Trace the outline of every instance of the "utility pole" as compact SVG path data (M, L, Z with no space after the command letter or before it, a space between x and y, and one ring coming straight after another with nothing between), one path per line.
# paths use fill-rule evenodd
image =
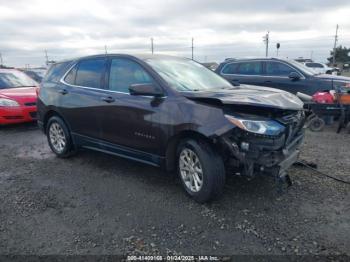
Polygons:
M310 54L310 58L312 61L313 57L313 49Z
M266 48L266 52L265 53L266 57L268 57L268 53L269 43L269 30L267 33L263 38L265 40L263 40L265 44Z
M193 61L194 59L194 38L192 37L191 51L191 55Z
M47 65L49 64L49 60L47 52L47 50L45 50L46 66Z
M149 39L151 40L151 53L154 54L154 49L153 38Z
M0 66L4 65L3 64L2 52L1 54L0 52Z
M334 41L333 56L333 67L336 61L336 50L338 38L338 31L339 27L337 23L336 28L336 32Z
M105 50L105 54L107 55L107 45L104 46Z

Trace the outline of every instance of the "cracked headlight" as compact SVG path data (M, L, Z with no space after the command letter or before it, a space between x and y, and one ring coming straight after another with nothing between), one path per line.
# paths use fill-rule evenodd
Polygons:
M254 133L264 135L270 135L274 136L278 135L285 130L285 127L281 124L276 121L272 120L256 120L244 119L236 117L229 115L225 115L226 118L233 124L243 130Z
M20 105L15 101L10 99L3 98L0 98L0 107L15 107Z

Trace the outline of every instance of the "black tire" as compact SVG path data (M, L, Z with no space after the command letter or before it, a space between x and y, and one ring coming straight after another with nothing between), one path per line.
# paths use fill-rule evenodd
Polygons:
M309 127L311 131L315 132L319 132L322 131L325 125L325 121L322 119L318 117L317 117L313 119L312 119L310 123L309 122Z
M202 203L215 199L219 198L222 194L224 189L225 181L225 170L222 158L218 155L206 141L200 140L189 139L181 142L177 149L177 164L178 174L182 185L187 194L191 197L197 202ZM185 149L190 149L196 154L198 158L203 171L202 176L203 182L201 187L199 191L195 192L191 191L185 183L182 177L180 169L180 154Z
M67 126L61 118L57 116L52 116L48 121L46 127L46 133L49 145L51 149L58 157L62 158L66 158L74 154L76 151L74 148L71 137L70 132ZM62 150L58 150L54 145L53 142L50 137L50 129L53 124L54 126L54 124L59 126L62 130L65 138L65 145Z

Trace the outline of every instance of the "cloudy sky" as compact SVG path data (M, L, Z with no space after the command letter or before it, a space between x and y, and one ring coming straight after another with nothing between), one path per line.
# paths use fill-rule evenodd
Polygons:
M333 44L336 24L339 23L339 44L350 47L350 0L296 0L292 1L258 0L125 0L72 0L68 1L58 0L0 0L0 49L5 65L22 66L28 64L37 66L45 63L44 49L48 51L49 58L57 60L89 54L104 53L106 44L108 53L141 53L150 52L150 37L154 39L154 53L163 53L191 57L191 38L194 38L194 58L199 61L220 61L227 57L244 57L265 56L263 37L270 30L270 56L276 56L276 42L281 43L280 56L291 58L312 56L314 60L325 61Z

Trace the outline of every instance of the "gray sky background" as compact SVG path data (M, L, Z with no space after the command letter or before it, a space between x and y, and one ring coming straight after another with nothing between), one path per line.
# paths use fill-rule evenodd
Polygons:
M195 59L199 61L220 61L227 57L244 57L265 56L265 49L262 36L270 30L270 56L276 56L276 43L281 42L280 56L291 58L313 56L314 60L325 62L333 45L336 24L339 23L339 44L350 47L350 0L296 0L292 1L230 0L152 0L148 1L130 0L125 1L99 0L69 1L57 0L0 0L0 48L5 64L16 66L32 65L36 67L45 63L44 50L48 50L49 58L56 60L91 54L104 53L105 44L109 53L143 53L150 52L150 37L154 38L155 53L163 53L191 57L191 38L194 37Z

